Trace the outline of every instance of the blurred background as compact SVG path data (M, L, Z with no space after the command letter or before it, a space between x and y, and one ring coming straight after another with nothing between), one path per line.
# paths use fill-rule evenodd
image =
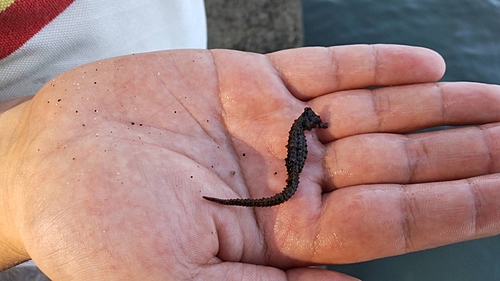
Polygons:
M354 0L206 0L209 48L224 48L263 53L303 46L325 46L351 44L393 43L427 47L438 51L446 59L447 69L443 81L471 81L500 84L500 0L464 0L444 1L422 0L388 0L384 1ZM366 280L439 281L500 280L500 236L461 243L405 255L350 265L336 265L327 267ZM28 265L14 268L0 274L0 281L21 280L48 280L36 267Z

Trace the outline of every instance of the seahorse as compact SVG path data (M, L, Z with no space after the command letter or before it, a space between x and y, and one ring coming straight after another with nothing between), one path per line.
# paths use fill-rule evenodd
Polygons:
M273 196L256 199L242 199L238 198L232 199L223 199L205 196L203 196L204 199L225 205L241 206L248 207L271 207L285 202L293 196L297 189L299 184L299 176L304 166L307 156L307 143L304 131L306 130L310 131L314 128L328 128L328 123L324 123L318 115L314 113L310 107L306 107L303 112L293 123L289 132L288 142L286 146L287 150L287 156L285 160L285 163L288 175L283 191Z

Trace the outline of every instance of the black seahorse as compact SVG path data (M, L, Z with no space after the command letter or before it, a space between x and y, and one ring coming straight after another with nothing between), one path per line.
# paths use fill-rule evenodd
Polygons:
M285 160L288 176L285 187L282 192L270 197L255 199L242 199L238 198L234 199L222 199L204 196L203 197L204 199L225 205L229 205L249 207L268 207L278 205L288 200L294 194L298 187L299 181L299 176L304 166L307 156L307 144L304 132L306 130L310 131L314 128L328 128L328 123L323 123L319 116L315 114L311 108L306 107L301 115L294 122L289 132L288 144L286 145L287 151L287 156Z

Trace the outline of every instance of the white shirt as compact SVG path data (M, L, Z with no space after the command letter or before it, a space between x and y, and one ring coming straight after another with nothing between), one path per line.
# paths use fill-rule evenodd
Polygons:
M168 49L191 48L206 48L207 40L206 20L203 0L60 0L48 1L26 0L8 0L0 2L0 101L27 95L33 95L46 83L59 74L77 66L96 60L127 54Z

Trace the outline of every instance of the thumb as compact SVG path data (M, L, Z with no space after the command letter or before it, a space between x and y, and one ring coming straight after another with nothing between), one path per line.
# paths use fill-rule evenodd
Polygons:
M359 281L359 279L337 272L316 268L310 268L306 267L300 268L296 268L285 271L277 268L266 266L233 262L223 262L207 267L202 271L200 272L198 277L209 280L240 280L244 281L263 280L288 280L292 281L313 280L317 281L321 280L336 281Z

